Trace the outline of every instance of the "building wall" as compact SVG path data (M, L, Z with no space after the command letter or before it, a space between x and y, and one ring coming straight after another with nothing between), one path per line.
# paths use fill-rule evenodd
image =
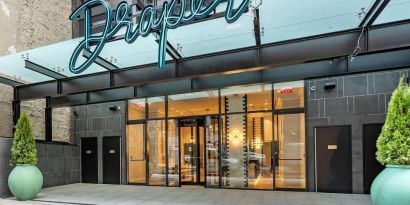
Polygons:
M126 123L125 119L126 109L126 102L122 101L114 102L99 104L95 104L73 107L73 112L77 113L79 117L72 117L72 139L74 144L81 145L81 138L94 137L98 137L98 183L103 183L103 170L102 139L106 136L121 136L121 151L122 149L121 158L122 162L121 167L122 183L126 185L126 151L125 153L126 142L125 138L126 134ZM121 106L120 110L115 112L110 110L108 107L116 105Z
M364 124L379 123L384 123L386 115L387 107L393 91L397 86L401 75L408 75L408 69L403 70L396 70L372 73L361 74L337 77L316 79L305 81L305 85L307 98L307 140L308 148L307 152L308 160L308 187L309 191L314 191L315 184L314 149L314 127L319 126L342 125L351 125L352 131L352 161L353 193L363 193L363 159L362 128ZM323 86L328 82L336 82L336 88L332 90L326 91Z
M0 56L6 55L38 47L72 38L72 26L71 22L68 18L71 12L72 6L71 0L0 0L0 23L1 27L0 44ZM44 175L44 187L73 183L79 182L79 151L77 146L58 144L46 144L39 142L37 144L39 160L38 166ZM9 164L12 139L6 137L12 137L12 109L11 102L13 94L13 88L4 85L0 85L0 191L0 196L8 196L10 195L7 185L7 179L12 168ZM32 115L31 120L35 128L36 137L44 140L44 116ZM33 110L39 109L36 103L32 104L28 103L27 106Z
M79 146L73 145L53 144L49 144L41 142L37 142L38 160L38 167L42 172L44 179L43 188L74 183L79 183L80 179L80 163ZM13 168L10 164L10 151L12 143L12 138L0 138L0 197L12 196L8 188L7 179L10 173Z
M72 38L72 26L71 22L68 18L71 12L72 6L71 0L51 0L0 0L0 24L2 28L2 34L8 34L0 36L0 56L37 47L43 46L48 44L65 40Z

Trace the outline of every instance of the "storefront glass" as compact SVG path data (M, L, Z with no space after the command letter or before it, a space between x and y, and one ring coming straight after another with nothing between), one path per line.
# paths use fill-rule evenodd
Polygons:
M140 120L145 119L146 112L145 107L146 109L146 100L145 98L143 99L139 99L129 100L128 103L128 120Z
M290 83L256 85L231 88L213 91L208 91L149 98L142 100L129 102L129 112L133 112L128 127L127 143L136 143L140 145L128 145L128 164L129 172L135 171L129 174L129 183L145 183L149 185L175 186L188 185L202 185L207 187L224 188L257 189L271 190L276 189L305 189L305 160L304 93L303 81ZM138 170L144 173L144 167L147 178L140 177ZM141 160L141 164L137 170L135 159ZM144 105L148 105L148 116L144 116L145 110ZM145 139L136 138L136 132ZM137 122L143 124L131 124ZM147 134L144 136L144 128Z
M304 113L299 114L284 114L275 116L275 148L276 152L275 157L276 164L275 177L276 181L275 182L277 188L290 188L305 189L305 132Z
M127 165L128 183L133 184L146 184L146 164L145 145L144 128L144 124L134 124L127 126L127 136L126 140L127 148Z
M155 120L153 121L147 121L147 147L148 169L148 185L166 185L166 159L165 126L165 120Z
M174 95L170 95L168 98L168 104L169 108L168 112L170 117L174 117L193 116L205 115L218 114L218 91L206 91L204 92L200 92L184 94Z

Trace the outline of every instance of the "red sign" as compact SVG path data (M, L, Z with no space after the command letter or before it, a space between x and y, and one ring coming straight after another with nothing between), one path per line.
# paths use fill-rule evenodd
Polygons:
M291 87L284 87L280 89L280 93L283 94L292 94L293 90L293 88Z

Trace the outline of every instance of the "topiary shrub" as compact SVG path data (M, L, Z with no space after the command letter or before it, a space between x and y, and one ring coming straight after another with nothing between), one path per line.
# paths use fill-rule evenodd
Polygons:
M35 140L32 128L30 121L25 112L23 112L20 117L17 123L12 146L11 151L11 159L10 163L13 167L18 164L22 164L37 165L38 160L37 156L37 152Z
M388 111L386 121L384 125L381 133L377 141L377 154L376 152L377 160L383 165L387 164L392 165L410 165L410 86L401 78L398 86L393 93L390 101L388 107Z

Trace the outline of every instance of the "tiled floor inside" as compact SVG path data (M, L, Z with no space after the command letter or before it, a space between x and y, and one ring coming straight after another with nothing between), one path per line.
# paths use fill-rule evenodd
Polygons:
M44 189L34 201L23 203L16 202L11 199L0 201L1 205L6 204L15 205L34 204L73 204L96 205L128 205L150 204L154 205L158 204L169 204L182 205L186 204L193 205L210 204L215 205L219 204L224 205L317 205L371 205L370 197L367 195L337 194L297 192L262 191L240 190L216 189L206 189L199 187L191 186L179 188L152 187L142 186L120 185L78 184L62 186Z

